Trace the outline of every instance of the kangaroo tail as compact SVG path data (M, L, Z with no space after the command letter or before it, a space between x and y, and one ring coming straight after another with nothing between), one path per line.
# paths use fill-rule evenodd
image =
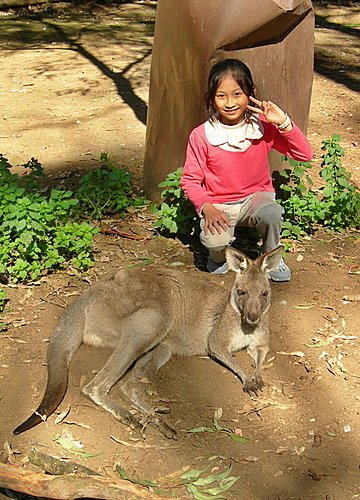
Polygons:
M47 361L48 376L46 389L42 400L38 407L30 417L17 427L12 433L17 435L32 428L48 418L57 408L62 401L67 391L70 361L78 348L82 342L82 337L80 333L80 328L76 328L73 322L72 328L63 323L61 321L59 326L55 331L50 341L48 351L48 363Z
M13 434L17 435L36 426L52 414L60 404L64 397L67 389L68 381L69 363L62 365L60 372L54 373L51 367L48 373L48 381L44 396L36 411L13 431Z

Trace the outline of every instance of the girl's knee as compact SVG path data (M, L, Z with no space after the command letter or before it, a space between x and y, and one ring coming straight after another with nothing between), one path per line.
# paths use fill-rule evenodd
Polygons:
M230 245L235 239L231 233L222 231L219 235L218 233L214 234L209 233L205 235L204 231L200 233L200 240L203 245L208 249L212 249L216 250L223 249Z
M277 203L275 202L265 206L260 209L256 215L257 221L263 223L268 224L272 224L282 222L282 216L284 212L283 208Z

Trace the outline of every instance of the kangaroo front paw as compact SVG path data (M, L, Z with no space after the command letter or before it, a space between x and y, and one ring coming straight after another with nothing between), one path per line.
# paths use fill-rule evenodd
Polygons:
M243 391L248 393L251 397L254 393L257 396L264 386L264 383L261 376L257 375L245 380L244 383L243 387Z

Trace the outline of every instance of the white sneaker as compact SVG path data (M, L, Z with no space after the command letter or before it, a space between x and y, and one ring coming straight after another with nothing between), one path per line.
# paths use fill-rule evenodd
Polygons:
M278 267L273 270L269 272L269 277L272 281L277 282L287 282L291 280L291 272L290 268L286 265L283 259L281 258L280 262Z

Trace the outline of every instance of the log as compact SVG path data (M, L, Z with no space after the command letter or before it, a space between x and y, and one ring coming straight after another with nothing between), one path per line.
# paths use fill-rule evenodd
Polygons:
M167 500L170 498L153 493L146 488L133 484L129 482L101 476L75 475L74 476L68 475L54 476L42 473L35 472L25 467L0 463L0 488L16 491L30 495L59 500L73 500L81 498L109 500L129 500L146 499Z
M28 456L28 461L45 472L54 475L77 474L97 476L102 475L95 471L79 464L65 459L61 459L48 454L43 453L35 448L32 448Z
M55 2L59 2L62 0L0 0L0 9L7 8L12 8L27 7L35 5L57 3Z

